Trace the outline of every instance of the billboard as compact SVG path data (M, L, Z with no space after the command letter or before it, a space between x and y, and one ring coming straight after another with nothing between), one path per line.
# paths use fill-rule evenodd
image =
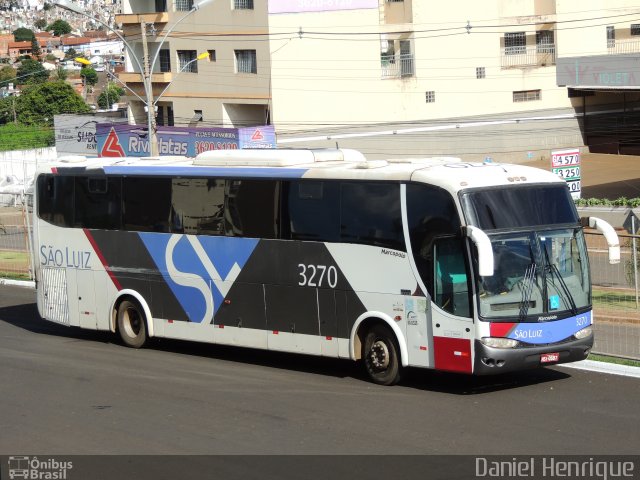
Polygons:
M181 127L157 127L158 149L160 155L175 155L193 157L202 152L212 150L223 150L249 148L276 148L275 130L273 126L257 126L242 128L203 128ZM149 145L146 126L130 125L96 124L96 132L98 151L98 155L102 157L123 157L127 156L142 157L149 155Z
M55 143L57 155L74 155L97 156L96 125L99 123L126 123L126 119L102 115L90 115L63 114L54 116Z

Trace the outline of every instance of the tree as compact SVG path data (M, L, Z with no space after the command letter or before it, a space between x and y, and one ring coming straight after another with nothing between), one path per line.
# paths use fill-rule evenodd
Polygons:
M83 78L86 85L91 86L95 85L98 81L98 77L97 73L93 67L89 66L81 68L80 75Z
M44 30L45 29L47 25L47 21L43 18L39 18L41 19L37 19L34 23L34 27L35 27L40 30Z
M31 41L31 53L33 57L38 58L40 57L42 53L38 42L36 38L34 37Z
M74 58L78 56L76 50L73 48L69 48L65 54L65 60Z
M70 33L72 29L69 23L63 20L60 19L56 20L45 29L48 31L52 31L55 36L59 36Z
M64 81L55 81L30 86L23 91L21 95L17 98L16 107L18 121L23 124L28 125L53 126L54 115L66 113L87 113L91 110L78 93L73 88L73 87Z
M98 105L101 109L110 109L115 102L116 104L124 93L124 89L115 84L111 83L107 85L107 86L99 96L97 101Z
M0 98L0 124L4 124L14 122L15 116L15 106L16 98L13 94L11 96Z
M58 66L53 75L53 80L65 80L68 78L69 74L68 70L60 66Z
M49 76L49 72L44 68L40 62L32 59L26 59L21 62L21 66L17 69L17 77L16 82L21 85L29 83L39 83L46 82Z
M34 33L32 30L27 28L22 27L17 29L13 32L15 42L24 41L30 41L35 38Z
M13 67L9 66L5 66L0 69L0 87L6 87L10 83L15 82L16 78L16 71Z

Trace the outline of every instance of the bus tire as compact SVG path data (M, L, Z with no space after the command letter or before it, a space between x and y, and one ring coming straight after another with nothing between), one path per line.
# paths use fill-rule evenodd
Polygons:
M118 331L121 338L125 345L134 348L141 348L145 343L147 338L145 314L143 310L135 300L125 300L120 303L117 312L117 321Z
M362 352L362 357L365 369L369 377L374 383L382 385L393 385L400 381L401 375L401 370L399 348L395 336L389 328L383 325L377 324L368 330L366 334Z

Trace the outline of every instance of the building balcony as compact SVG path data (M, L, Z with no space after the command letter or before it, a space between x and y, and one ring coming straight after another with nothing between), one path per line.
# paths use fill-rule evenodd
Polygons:
M607 39L607 53L611 55L621 54L640 53L640 37L636 38L620 39Z
M552 66L556 64L556 52L555 45L551 44L533 46L513 46L502 48L501 55L501 69L518 68L526 68Z
M125 26L134 24L139 25L143 21L150 24L165 24L169 22L169 12L150 12L148 13L143 13L121 14L116 15L116 23L121 24Z
M415 75L415 63L413 54L396 54L394 55L382 55L381 60L382 78L400 78L411 77Z
M123 72L118 74L119 80L126 84L131 83L143 83L143 77L141 73L137 72ZM159 72L151 74L151 80L153 84L166 84L171 83L174 77L172 72Z

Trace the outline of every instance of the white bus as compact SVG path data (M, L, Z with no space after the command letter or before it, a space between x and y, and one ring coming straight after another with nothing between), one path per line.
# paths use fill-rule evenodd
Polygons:
M38 310L43 318L69 326L118 332L126 346L141 347L149 337L162 337L361 360L371 380L380 384L396 384L404 367L412 366L472 374L491 374L585 359L593 345L590 273L583 228L564 180L548 172L520 165L466 163L450 158L368 161L358 151L338 150L254 150L205 152L194 159L171 157L144 159L69 159L38 173L36 181L34 232ZM619 258L618 239L610 225L593 217L584 221L606 233L612 262Z

